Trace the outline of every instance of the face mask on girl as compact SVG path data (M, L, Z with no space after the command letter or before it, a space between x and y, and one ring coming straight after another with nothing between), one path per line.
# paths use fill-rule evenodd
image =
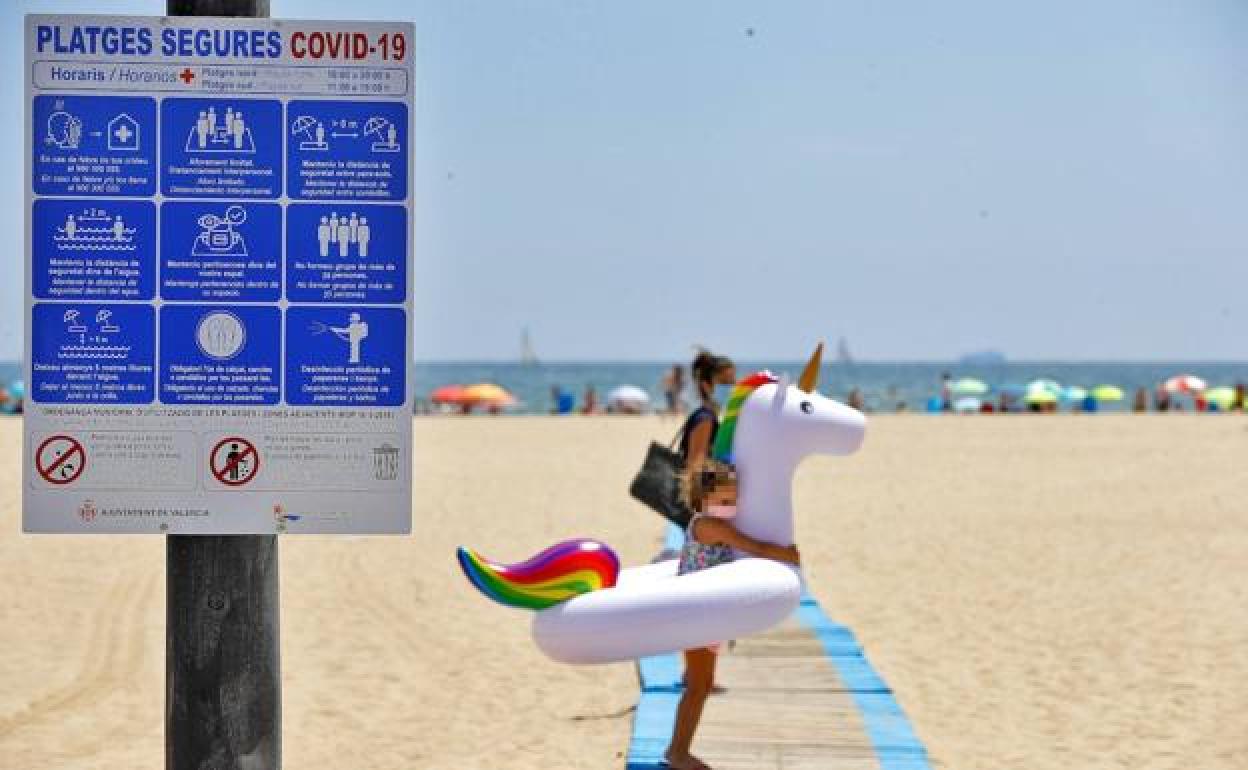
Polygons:
M736 504L726 504L720 503L718 504L708 504L705 513L710 516L722 519L730 519L735 517L737 512L737 508Z
M722 406L726 404L730 396L734 386L731 384L716 384L713 389L713 397L716 402Z

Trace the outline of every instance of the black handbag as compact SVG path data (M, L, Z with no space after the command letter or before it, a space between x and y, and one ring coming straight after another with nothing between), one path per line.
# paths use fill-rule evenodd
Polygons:
M684 459L672 448L684 430L684 425L667 447L652 441L649 446L642 466L629 488L630 495L683 529L687 527L693 513L686 503L682 491L682 479L685 469Z

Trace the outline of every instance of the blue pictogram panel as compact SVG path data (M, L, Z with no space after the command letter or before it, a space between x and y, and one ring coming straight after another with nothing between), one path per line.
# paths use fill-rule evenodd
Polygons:
M293 204L287 210L288 227L286 235L287 299L293 302L401 303L405 300L406 278L406 210L402 206L366 204Z
M31 366L33 378L31 394L35 401L44 403L145 404L153 400L155 322L153 309L148 305L99 303L37 303L32 308L32 337Z
M293 101L287 107L287 184L289 198L308 200L397 201L407 197L407 109L403 103L382 102Z
M395 406L404 403L406 377L404 365L407 342L406 315L403 309L334 306L289 307L286 317L286 401L293 405L370 406Z
M35 298L67 300L150 300L154 294L156 267L156 212L153 203L142 201L84 199L37 199L33 205L32 226L32 287Z
M42 195L93 196L150 196L156 193L156 107L154 99L143 97L82 96L45 96L34 97L32 135L33 139L32 172L33 192Z
M165 98L161 106L161 190L164 195L173 197L278 198L282 190L283 121L281 104L274 100L223 98L208 99Z
M277 301L281 293L281 208L275 203L165 202L161 208L161 297L170 300L217 301L230 300L252 302Z
M280 399L280 312L276 307L219 305L164 305L160 312L160 402L167 404L261 405L278 403Z

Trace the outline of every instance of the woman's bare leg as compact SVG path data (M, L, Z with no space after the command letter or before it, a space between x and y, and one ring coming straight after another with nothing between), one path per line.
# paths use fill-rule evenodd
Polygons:
M677 709L672 739L665 756L669 765L677 770L709 770L708 766L690 753L691 743L700 720L704 705L711 691L715 673L716 654L708 649L701 648L685 651L685 689Z

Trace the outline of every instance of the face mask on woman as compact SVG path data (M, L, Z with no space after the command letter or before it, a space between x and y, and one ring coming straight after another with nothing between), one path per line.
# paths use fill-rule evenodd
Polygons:
M734 386L731 384L716 384L713 389L713 396L715 401L721 406L725 405L732 392Z

